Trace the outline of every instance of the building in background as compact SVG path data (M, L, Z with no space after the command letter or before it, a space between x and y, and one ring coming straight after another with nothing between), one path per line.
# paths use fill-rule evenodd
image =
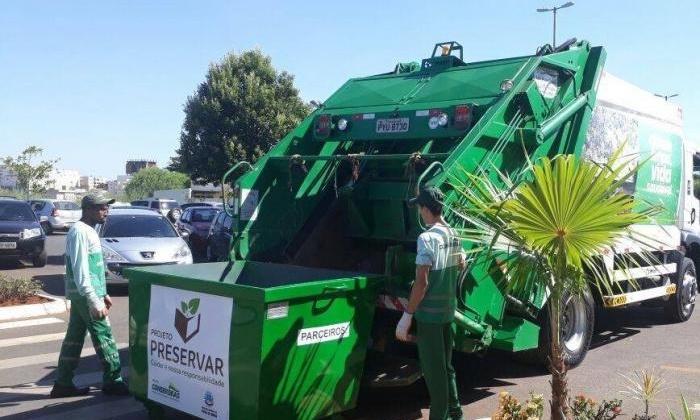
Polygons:
M142 159L135 160L127 160L125 168L126 175L132 175L144 168L157 167L156 161L152 160Z
M84 189L89 191L98 189L105 190L107 189L107 183L106 179L101 177L87 176L80 176L80 188Z
M15 189L17 186L17 176L8 168L4 165L0 165L0 187L8 189Z
M80 188L80 173L76 170L54 169L49 176L48 180L46 182L46 187L50 190L52 189L58 191L73 191Z
M116 180L111 180L106 182L107 190L110 194L116 197L123 193L125 187L131 179L131 175L118 175Z

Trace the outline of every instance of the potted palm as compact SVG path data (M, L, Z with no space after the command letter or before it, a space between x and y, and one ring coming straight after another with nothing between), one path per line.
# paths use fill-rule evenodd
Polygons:
M567 366L561 343L561 330L563 299L570 296L582 296L588 293L590 287L596 288L602 293L610 293L614 287L603 270L597 269L596 259L622 235L629 236L628 240L643 242L648 239L633 233L632 225L649 221L659 211L657 207L636 201L621 189L622 185L633 176L645 161L639 162L636 158L622 157L620 148L603 165L571 155L558 155L552 158L542 157L530 163L528 170L518 175L517 180L499 172L495 178L486 175L489 171L485 170L479 175L464 173L460 180L454 179L450 181L457 194L456 204L450 207L466 226L462 231L465 239L473 244L471 259L477 263L496 260L503 275L505 293L522 286L524 282L535 282L548 290L548 330L551 334L548 363L551 375L551 419L571 419L571 412L568 403Z

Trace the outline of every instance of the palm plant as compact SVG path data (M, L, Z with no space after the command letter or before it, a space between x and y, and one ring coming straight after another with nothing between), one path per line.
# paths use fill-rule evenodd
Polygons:
M632 224L648 222L660 209L642 205L620 189L624 183L634 175L643 163L634 158L622 158L620 149L611 156L606 164L599 164L570 155L558 155L552 158L544 157L530 163L528 170L514 179L498 171L495 180L487 176L487 169L477 174L464 173L460 180L450 180L458 198L451 209L468 226L462 230L465 239L475 245L471 250L473 260L487 264L495 259L504 275L504 294L533 281L539 286L549 291L549 329L552 338L549 353L552 393L551 408L552 418L572 418L568 404L567 367L563 353L561 340L562 298L568 294L580 295L586 292L590 283L601 292L612 292L613 285L598 263L600 255L622 235L627 235L632 240L641 241L631 231Z

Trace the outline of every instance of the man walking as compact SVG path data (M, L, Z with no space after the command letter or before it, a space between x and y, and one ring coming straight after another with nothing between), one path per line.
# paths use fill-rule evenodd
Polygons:
M66 334L60 351L56 380L50 394L51 398L69 397L86 395L89 391L89 387L76 387L73 382L74 371L77 367L87 330L90 334L96 353L103 364L103 385L102 392L107 395L128 395L128 386L121 376L121 367L119 355L108 318L108 313L113 303L106 290L105 271L100 240L94 228L96 224L105 222L108 212L108 205L115 201L89 194L82 198L82 218L69 229L66 240L65 265L66 269L65 280L66 298L71 301L70 316Z
M409 204L418 206L422 220L428 225L428 229L419 235L417 242L416 271L416 278L411 290L408 305L397 326L395 334L399 340L409 341L408 331L415 316L417 322L416 335L419 359L420 364L431 401L429 420L463 420L463 415L458 398L454 368L452 364L453 335L452 324L456 307L456 285L459 271L463 266L463 256L459 241L442 216L444 196L437 187L428 187L420 191L417 197L409 200Z

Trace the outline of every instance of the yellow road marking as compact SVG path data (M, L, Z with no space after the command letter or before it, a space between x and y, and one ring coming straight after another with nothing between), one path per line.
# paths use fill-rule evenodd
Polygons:
M696 368L692 368L676 366L661 365L660 367L661 369L691 373L696 373L700 374L700 369Z

